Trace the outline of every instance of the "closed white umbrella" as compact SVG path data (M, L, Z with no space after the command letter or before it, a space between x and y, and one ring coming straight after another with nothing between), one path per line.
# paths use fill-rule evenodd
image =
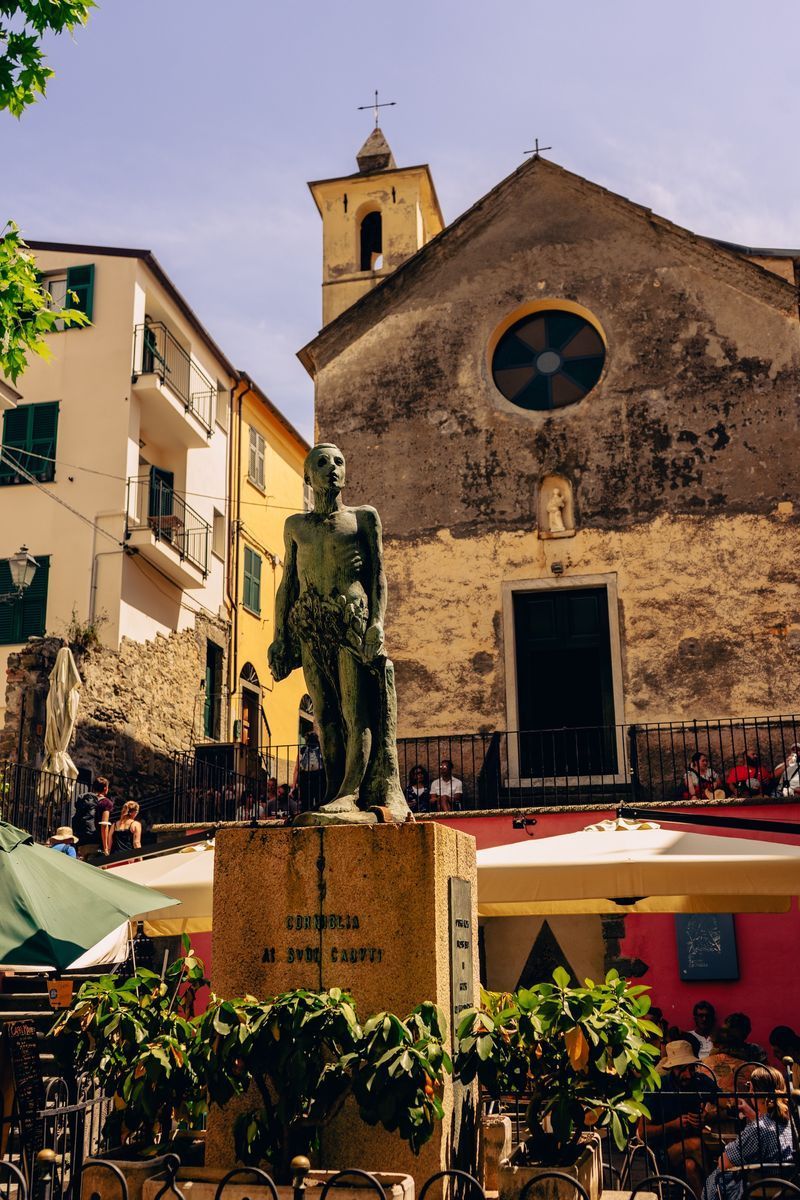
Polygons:
M606 821L576 833L516 842L478 852L478 913L483 916L649 912L780 912L789 910L792 896L800 894L800 846L723 836L712 836L664 829L650 822Z
M41 798L45 799L58 788L58 778L71 783L78 777L78 771L68 751L74 730L79 705L82 682L70 649L64 645L58 652L50 678L50 684L46 702L46 724L44 741L45 753L42 769L48 776L43 780Z

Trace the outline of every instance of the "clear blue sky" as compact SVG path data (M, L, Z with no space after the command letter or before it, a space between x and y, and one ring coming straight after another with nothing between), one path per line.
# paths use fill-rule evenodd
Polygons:
M233 361L248 371L308 436L312 427L312 387L294 354L319 327L321 230L305 181L353 171L355 153L371 127L371 114L356 111L379 88L383 98L399 102L381 120L399 165L429 162L449 222L517 165L537 134L552 159L699 232L756 245L800 246L800 160L797 143L800 6L796 0L573 0L562 4L537 0L339 0L102 0L87 28L50 46L56 74L45 99L19 121L0 115L1 217L13 216L31 238L147 247L156 255Z

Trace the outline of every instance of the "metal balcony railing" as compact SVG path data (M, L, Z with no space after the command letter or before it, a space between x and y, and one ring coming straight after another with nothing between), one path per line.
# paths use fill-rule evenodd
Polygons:
M134 382L142 375L154 374L175 393L189 411L202 423L208 433L212 431L217 390L216 386L178 342L163 322L149 322L135 327L134 332L133 378Z
M397 739L401 783L417 812L526 810L530 807L608 809L631 804L674 804L715 799L800 802L800 716L778 715L520 731L500 731ZM304 747L263 742L254 754L238 757L239 772L230 769L224 754L233 747L221 747L216 761L191 752L176 757L174 821L232 820L232 813L247 811L259 816L292 815L318 805L324 792L323 772L303 772ZM268 797L267 782L270 777L290 790L283 804L275 805ZM446 761L459 785L448 786L441 767ZM439 778L445 781L439 788L430 786Z
M158 478L148 475L129 478L127 483L126 536L135 530L149 528L157 539L169 543L182 559L190 562L207 576L209 567L210 525L186 503L185 498Z

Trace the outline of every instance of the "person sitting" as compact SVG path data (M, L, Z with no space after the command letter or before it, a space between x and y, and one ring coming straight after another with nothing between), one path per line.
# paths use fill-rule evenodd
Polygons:
M713 1035L716 1023L716 1015L714 1006L708 1000L698 1000L693 1007L694 1028L690 1031L699 1043L698 1056L703 1061L713 1050Z
M461 780L453 775L453 762L448 759L442 759L440 763L440 776L430 784L430 805L431 811L440 812L450 812L460 808L463 795L463 784Z
M251 822L256 821L258 816L255 798L251 791L243 793L236 808L235 815L235 820L241 822Z
M766 1064L767 1059L766 1052L762 1046L748 1041L752 1028L752 1023L746 1014L739 1012L734 1012L725 1019L719 1033L724 1036L726 1051L741 1062Z
M692 756L683 781L685 799L706 799L715 798L716 793L720 792L724 797L724 792L721 787L721 779L718 773L712 769L708 755L697 750Z
M77 858L77 852L75 848L78 840L73 831L69 826L63 826L57 828L55 832L49 839L50 848L67 856L73 858Z
M728 771L725 778L728 789L731 794L737 796L761 796L768 795L772 787L774 776L773 772L767 768L762 766L759 753L745 748L740 757L740 763Z
M798 759L799 746L796 742L790 746L790 750L785 761L778 765L775 770L775 775L778 779L777 788L778 795L786 797L791 796L800 796L800 763Z
M785 1025L778 1025L770 1032L769 1043L774 1056L785 1072L786 1065L783 1060L789 1057L792 1061L791 1070L792 1088L800 1088L800 1037L792 1028Z
M745 1086L747 1096L739 1099L738 1105L741 1116L749 1122L726 1146L716 1168L706 1180L703 1191L703 1200L742 1200L744 1193L744 1181L742 1172L736 1169L751 1164L763 1165L768 1176L771 1172L769 1166L793 1161L793 1147L785 1084L780 1072L768 1066L753 1067L749 1082Z
M644 1101L651 1115L643 1121L648 1144L655 1153L661 1167L687 1181L695 1194L699 1197L706 1172L701 1134L706 1107L716 1096L716 1084L710 1075L696 1069L702 1065L685 1039L667 1043L665 1054L657 1066L664 1076L661 1089L648 1095Z
M127 801L123 805L120 817L112 827L112 840L113 852L131 851L141 849L142 823L137 819L140 805L133 801Z
M273 776L268 778L266 788L266 796L265 803L259 806L263 811L263 817L268 818L275 818L278 814L278 782L276 777Z
M410 770L406 792L406 799L411 812L423 812L428 811L430 803L430 795L428 774L424 767L417 764Z

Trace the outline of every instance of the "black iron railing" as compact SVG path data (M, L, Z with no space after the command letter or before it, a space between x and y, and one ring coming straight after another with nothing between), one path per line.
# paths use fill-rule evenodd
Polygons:
M201 570L205 576L208 572L210 533L210 525L187 504L184 497L159 478L149 475L128 478L127 497L126 538L135 530L149 528L157 540L167 542L177 553L181 560L186 559Z
M668 803L715 798L800 800L800 717L785 716L649 723L530 731L502 731L398 739L400 779L412 806L420 813L558 807L614 808L629 803ZM290 815L318 806L325 792L324 773L314 770L317 754L300 745L268 745L246 751L228 743L215 754L210 746L176 759L175 820L225 820L237 809L257 818ZM271 800L280 784L289 788L277 806Z
M135 326L134 334L133 378L135 382L140 376L154 374L171 389L184 405L203 425L208 433L212 432L217 392L217 387L180 344L165 324L157 321Z
M32 834L36 841L45 842L58 826L70 825L76 795L85 790L85 786L28 766L9 761L1 761L0 766L0 819Z

